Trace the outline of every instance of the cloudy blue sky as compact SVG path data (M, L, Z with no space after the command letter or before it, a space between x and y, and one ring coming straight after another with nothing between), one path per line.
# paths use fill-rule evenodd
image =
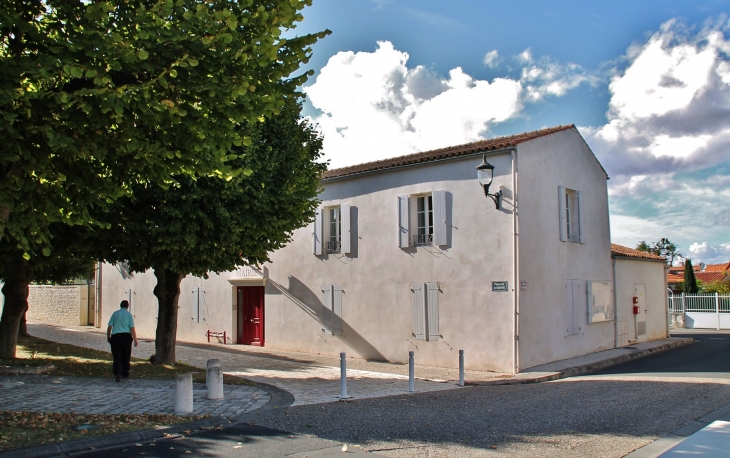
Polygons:
M681 252L696 261L715 263L730 260L730 21L730 0L614 0L610 2L550 1L314 0L296 34L329 28L333 33L315 46L311 67L317 72L304 89L309 97L306 112L325 134L325 156L337 167L561 124L575 124L610 175L609 188L613 242L631 246L665 237L679 244Z

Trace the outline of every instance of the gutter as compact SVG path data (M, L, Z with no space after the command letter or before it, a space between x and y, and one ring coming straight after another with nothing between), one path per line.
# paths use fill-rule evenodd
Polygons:
M618 317L617 294L617 285L616 274L616 258L612 256L613 282L613 294L614 316L614 348L619 348L618 335Z

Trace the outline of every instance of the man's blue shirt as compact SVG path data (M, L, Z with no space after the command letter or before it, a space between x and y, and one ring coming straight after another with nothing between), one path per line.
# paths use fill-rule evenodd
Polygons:
M111 335L119 333L130 333L132 328L134 328L134 323L132 314L128 310L121 308L113 313L109 321L108 325L113 327Z

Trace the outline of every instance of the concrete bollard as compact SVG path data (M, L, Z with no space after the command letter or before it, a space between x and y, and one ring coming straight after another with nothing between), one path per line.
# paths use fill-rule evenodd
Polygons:
M207 369L207 398L211 400L224 400L223 383L223 375L222 371L220 367L212 367Z
M206 386L208 391L207 394L208 399L217 400L223 399L223 378L222 371L220 367L220 360L216 359L210 359L207 361Z
M408 390L409 392L413 392L415 391L414 384L414 377L415 373L414 364L414 351L409 351L409 381Z
M184 374L178 374L176 377L175 402L175 415L185 415L193 412L193 380L191 372Z
M459 385L460 387L464 387L464 352L463 350L459 350Z
M344 399L348 398L347 391L346 365L346 353L342 352L340 355L341 365L340 363L341 375L341 390L340 399Z

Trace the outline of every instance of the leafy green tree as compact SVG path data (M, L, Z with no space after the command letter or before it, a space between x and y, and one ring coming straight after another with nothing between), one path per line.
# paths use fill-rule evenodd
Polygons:
M730 278L725 278L727 279L715 281L710 283L705 283L702 285L701 292L706 293L712 294L717 293L724 295L730 294Z
M312 0L20 0L0 3L0 242L4 243L2 263L13 268L9 275L17 282L37 276L37 267L58 256L51 251L66 253L55 224L105 227L101 210L137 188L168 187L176 182L202 177L234 178L242 169L227 162L237 156L231 150L251 144L251 138L241 126L280 112L287 97L312 73L290 76L309 60L312 45L329 31L284 39L281 35L303 20L301 12ZM22 307L11 306L2 314L0 342L5 355L17 340L16 330Z
M661 238L659 242L652 242L650 246L646 241L640 241L636 248L637 250L654 254L665 257L669 266L673 264L674 259L682 256L678 251L678 246L666 238Z
M686 259L685 263L683 289L684 294L696 294L699 290L697 282L692 264L691 259Z
M128 194L133 183L169 185L171 175L230 175L234 169L226 165L231 148L250 143L250 138L236 126L281 111L284 96L303 83L310 73L291 77L309 58L312 44L329 32L286 38L280 36L303 19L301 11L310 0L19 0L0 4L0 169L0 238L10 237L25 251L51 252L50 225L56 222L86 225L94 223L90 210Z
M134 188L132 197L117 201L118 220L108 233L110 246L114 250L105 258L110 261L128 261L130 268L138 273L152 268L158 281L153 292L159 301L154 363L172 365L175 361L175 346L180 282L188 274L206 277L208 272L224 272L245 264L256 265L267 261L269 253L284 246L291 238L292 231L312 221L316 207L320 176L327 164L314 162L320 157L322 140L312 126L300 117L300 103L292 98L280 114L271 117L262 123L252 122L243 127L245 135L252 139L251 146L239 148L239 157L230 163L243 170L250 170L248 176L240 175L228 180L216 177L204 177L194 180L187 176L177 177L177 183L167 189L141 185Z
M88 274L95 260L90 244L85 239L89 234L88 230L59 223L50 225L50 233L53 238L54 250L49 256L37 256L26 259L20 249L8 239L0 240L0 279L4 284L1 291L4 296L4 304L0 321L0 359L14 358L16 353L17 338L22 319L28 307L27 301L30 283L34 280L40 282L63 282Z

